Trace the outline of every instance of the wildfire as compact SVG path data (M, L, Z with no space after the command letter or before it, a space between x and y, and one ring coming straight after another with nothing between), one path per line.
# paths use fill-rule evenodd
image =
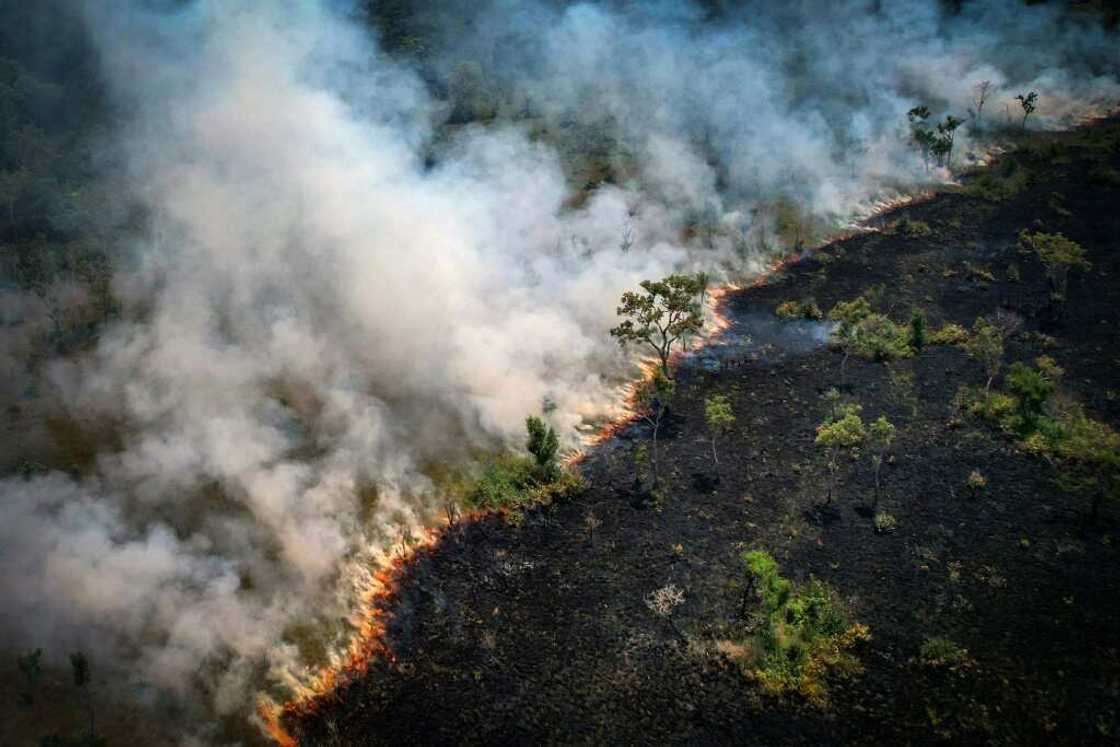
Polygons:
M395 655L384 637L390 620L389 605L407 572L422 551L434 547L454 525L447 516L441 525L423 530L418 538L378 554L373 564L378 570L359 578L358 601L351 621L356 631L346 649L331 663L293 686L297 694L283 705L265 697L258 703L258 715L266 733L281 747L298 747L298 742L284 727L284 720L312 713L323 698L340 686L365 674L374 661L395 662ZM638 360L638 376L618 387L619 414L588 437L581 448L567 458L566 463L572 467L582 461L593 447L609 440L639 417L637 399L643 387L654 378L660 363L654 356ZM750 287L760 287L777 274L815 252L847 239L876 229L866 225L866 221L902 207L931 199L936 192L930 191L873 203L866 214L846 229L811 247L780 257L750 282ZM672 355L671 363L708 344L733 325L724 308L727 297L742 288L738 284L728 283L707 291L705 298L706 320L702 331L689 350L678 350ZM462 516L458 523L476 521L485 514L475 513Z

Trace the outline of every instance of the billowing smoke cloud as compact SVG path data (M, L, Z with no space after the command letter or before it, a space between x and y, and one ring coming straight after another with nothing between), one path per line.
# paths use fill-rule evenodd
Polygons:
M517 440L525 416L551 400L556 424L572 444L579 425L611 413L627 362L608 336L618 295L642 279L693 267L718 273L755 272L767 258L734 250L742 233L770 230L760 205L784 195L823 220L837 222L886 190L930 178L904 136L905 111L919 102L961 114L976 81L992 80L999 89L990 117L1014 91L1038 89L1047 125L1060 124L1081 105L1119 96L1106 36L1048 9L989 2L949 20L930 2L868 3L863 7L793 1L714 13L686 3L611 5L496 2L470 11L431 9L426 22L447 32L422 70L387 56L333 3L192 3L161 11L91 1L87 13L115 99L129 119L115 139L130 196L144 205L151 226L115 286L131 312L105 332L93 353L53 363L47 384L73 417L107 429L102 451L83 478L56 474L0 481L5 520L0 524L3 630L16 643L75 642L123 664L136 678L222 714L246 712L258 687L297 675L303 665L293 630L310 619L345 615L350 575L407 529L429 524L439 499L425 474L434 462L464 462L472 449ZM603 137L622 177L573 206L571 154ZM463 101L489 108L490 124L445 127ZM715 227L699 240L684 230L699 220Z

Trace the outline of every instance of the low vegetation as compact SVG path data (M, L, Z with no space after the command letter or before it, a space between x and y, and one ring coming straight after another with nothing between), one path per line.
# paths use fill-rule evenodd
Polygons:
M759 684L765 692L777 696L797 696L816 706L828 704L827 679L831 676L853 676L863 672L863 666L856 654L857 647L871 638L869 629L863 625L851 622L836 593L826 584L813 577L806 584L796 584L780 575L777 561L766 551L756 550L742 554L747 576L744 594L744 611L756 610L757 624L733 657L747 678Z

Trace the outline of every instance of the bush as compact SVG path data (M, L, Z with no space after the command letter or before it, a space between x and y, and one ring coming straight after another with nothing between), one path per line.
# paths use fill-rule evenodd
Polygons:
M965 343L969 338L969 332L962 326L955 323L946 323L929 337L929 343L937 345L959 345Z
M914 351L910 344L909 330L906 326L897 324L881 314L873 313L860 322L857 334L855 350L860 356L877 361L888 361L912 356Z
M806 299L804 300L787 300L779 304L775 309L775 314L781 318L786 319L804 319L816 321L820 321L824 318L824 314L813 299Z
M852 651L859 643L871 639L866 625L851 624L834 591L813 576L807 584L797 585L779 575L776 561L764 551L751 551L742 556L747 566L749 588L761 598L761 611L764 617L762 628L749 639L748 645L737 647L733 657L739 664L745 676L761 685L766 692L779 696L797 694L818 707L827 704L828 695L825 678L829 673L854 674L862 673L862 665Z
M923 664L932 668L946 668L957 669L971 665L973 661L967 650L959 646L949 639L941 636L928 637L921 645L919 651L920 658Z
M883 534L894 532L897 527L898 522L894 516L886 512L881 512L874 514L873 523L876 533Z
M1015 159L1007 159L999 163L995 168L984 173L963 189L965 194L985 200L995 202L1001 202L1013 197L1025 188L1028 183L1028 174L1025 168L1021 167Z
M888 232L893 233L899 233L909 238L918 238L929 236L932 232L930 226L924 221L910 219L907 215L902 217L888 226Z
M979 470L975 469L970 472L967 478L966 483L969 488L973 493L977 493L984 489L988 483L987 479Z
M578 476L565 470L556 469L549 474L544 474L533 459L512 454L501 454L490 459L484 463L479 474L472 479L467 479L461 489L462 500L470 508L478 510L497 510L522 508L537 503L546 504L575 495L583 488L583 482Z

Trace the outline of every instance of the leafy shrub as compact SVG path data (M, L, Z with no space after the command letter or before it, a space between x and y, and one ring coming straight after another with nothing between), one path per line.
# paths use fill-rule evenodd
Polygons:
M890 233L899 233L909 238L918 238L929 236L932 232L930 226L926 222L912 219L907 216L904 216L887 226Z
M775 314L781 318L786 319L804 319L818 321L824 319L824 314L813 299L797 300L790 299L780 303L775 309Z
M920 310L916 309L911 313L909 344L916 352L921 352L926 343L926 322L924 313Z
M982 282L992 282L996 279L989 266L976 264L967 261L964 263L965 271L967 276Z
M518 509L536 503L546 504L575 495L583 488L583 482L578 476L566 470L557 469L549 474L542 473L534 459L506 453L493 457L484 463L478 475L465 481L461 489L463 503L472 509L487 510Z
M776 696L799 695L818 707L828 703L826 677L830 674L856 675L862 672L862 664L852 651L860 643L871 639L867 626L851 623L834 592L825 584L814 577L805 585L796 585L779 575L776 561L764 551L751 551L742 556L747 566L749 588L761 598L762 625L744 646L736 647L734 657L747 678L760 684L765 691Z
M1034 253L1043 264L1049 281L1053 300L1060 303L1065 300L1068 283L1068 277L1071 270L1089 270L1092 264L1086 259L1086 252L1082 246L1059 233L1051 234L1040 232L1031 233L1025 229L1019 233L1019 241L1021 249L1024 253Z
M987 478L978 470L974 468L967 477L966 484L975 494L982 490L987 486L988 482Z
M969 338L969 332L962 326L955 323L946 323L935 332L929 336L929 343L936 345L959 345L965 343Z
M869 315L858 324L855 349L860 356L880 362L904 358L912 356L914 351L910 344L909 330L906 326L897 324L884 315L874 313Z
M1013 159L1007 159L999 163L994 169L987 171L970 183L964 190L965 194L992 202L1001 202L1015 196L1027 186L1029 177L1026 169L1021 166Z
M873 522L876 533L883 534L894 532L897 527L898 522L894 516L886 512L879 512L874 515Z
M968 651L947 638L939 636L926 638L921 645L919 651L920 658L923 664L932 668L947 668L956 669L972 666L973 660Z

